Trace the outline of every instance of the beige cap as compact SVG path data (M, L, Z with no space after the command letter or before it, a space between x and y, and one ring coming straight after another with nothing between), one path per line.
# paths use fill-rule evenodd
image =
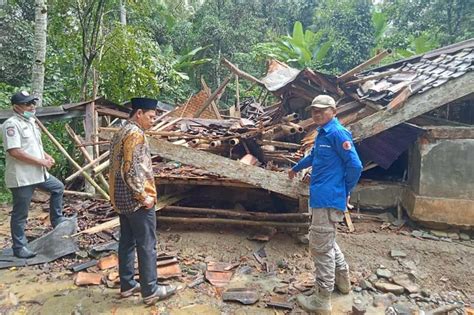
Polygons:
M336 103L334 99L331 96L327 95L320 95L316 97L315 97L312 102L310 106L307 108L310 109L311 107L320 108L326 108L331 107L335 109L336 107Z

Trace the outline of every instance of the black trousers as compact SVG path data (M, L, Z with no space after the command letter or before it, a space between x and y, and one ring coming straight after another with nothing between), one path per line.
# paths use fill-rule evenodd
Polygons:
M137 252L140 283L142 297L148 297L156 291L157 287L157 261L156 238L156 215L155 208L145 209L144 207L139 209L131 214L119 214L120 222L119 259L119 271L121 290L123 292L133 288L137 283L134 279L134 273L135 248Z
M44 182L32 185L14 188L10 188L13 198L13 207L10 224L13 244L12 249L16 251L27 245L27 240L25 235L25 231L30 203L34 192L37 187L51 193L50 202L50 220L53 227L60 223L60 221L63 217L62 213L63 207L64 184L51 174Z

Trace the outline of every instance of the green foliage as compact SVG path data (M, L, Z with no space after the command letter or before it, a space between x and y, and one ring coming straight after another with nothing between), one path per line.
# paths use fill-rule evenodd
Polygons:
M371 51L374 46L375 29L372 20L372 2L367 0L354 1L348 0L325 0L319 2L315 15L314 26L322 36L322 42L331 42L331 53L327 55L325 70L335 74L344 72L365 61L371 56Z
M472 25L474 13L474 7L471 1L447 0L390 0L382 2L381 7L383 12L390 17L390 25L387 36L386 42L398 48L407 48L413 39L422 36L426 36L438 46L443 46L474 37L474 29Z
M16 4L6 5L0 6L0 45L1 49L0 58L0 82L7 83L11 85L23 85L31 81L31 62L33 54L32 44L33 40L33 24L31 20L25 18L22 14L21 6Z
M304 31L302 23L298 21L294 25L292 36L288 35L280 37L276 41L267 43L259 44L254 47L256 54L264 58L274 58L301 69L307 67L317 67L318 65L322 65L324 59L330 50L332 43L330 42L322 43L321 41L322 33L315 33L310 30Z

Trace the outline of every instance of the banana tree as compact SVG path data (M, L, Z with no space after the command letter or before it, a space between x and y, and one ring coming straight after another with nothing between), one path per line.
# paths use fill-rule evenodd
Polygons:
M254 49L258 55L268 58L274 58L293 65L299 68L308 67L318 63L322 63L332 46L331 41L323 42L321 33L315 33L310 30L304 30L301 22L297 21L294 25L292 35L283 36L272 42L259 44Z

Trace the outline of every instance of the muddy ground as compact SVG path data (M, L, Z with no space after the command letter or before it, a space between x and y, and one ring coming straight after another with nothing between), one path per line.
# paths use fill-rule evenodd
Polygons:
M280 231L265 243L247 240L254 230L227 227L213 228L205 226L180 227L173 225L159 225L159 250L170 252L177 251L184 277L169 281L180 288L175 296L152 307L145 307L139 295L124 300L118 298L118 289L111 289L104 285L84 287L74 285L74 274L66 268L79 260L73 255L49 264L0 270L0 313L23 314L286 314L306 314L295 306L292 312L265 307L265 299L271 296L278 296L291 302L295 295L292 290L287 294L273 293L275 287L288 287L288 283L311 277L313 269L307 246L298 242L293 235ZM356 287L360 281L374 274L376 269L382 265L394 274L410 272L415 275L417 283L434 303L419 303L420 308L430 309L436 307L436 300L456 302L462 302L468 305L474 303L474 241L460 243L418 239L409 235L411 228L381 230L381 222L355 222L356 233L347 234L344 226L338 236L338 242L351 268L351 277ZM261 300L251 307L221 300L222 290L217 289L207 282L193 288L187 288L188 278L198 270L204 268L206 261L241 262L227 288L245 287L257 289ZM346 296L335 294L333 314L349 314L354 298L361 298L368 303L367 314L384 314L385 307L374 307L372 301L374 294L363 290ZM4 247L9 246L9 207L1 207L0 212L0 244ZM268 261L275 266L274 272L266 273L251 255L264 245ZM394 249L403 251L407 257L395 259L388 254ZM30 214L31 219L45 214L37 209ZM409 303L408 295L398 297L400 303ZM249 274L241 272L245 266L250 266L247 270Z

